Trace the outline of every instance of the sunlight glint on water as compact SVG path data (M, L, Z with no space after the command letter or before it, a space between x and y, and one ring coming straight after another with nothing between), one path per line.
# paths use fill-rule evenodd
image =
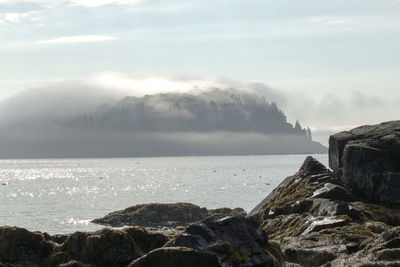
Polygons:
M248 212L286 177L296 172L307 155L279 155L277 156L246 156L134 158L74 159L0 160L0 225L14 225L34 230L46 231L52 234L92 230L103 228L90 222L94 218L101 217L112 211L123 209L136 204L154 202L190 202L207 208L228 207L242 207ZM327 155L313 155L323 163L327 165Z

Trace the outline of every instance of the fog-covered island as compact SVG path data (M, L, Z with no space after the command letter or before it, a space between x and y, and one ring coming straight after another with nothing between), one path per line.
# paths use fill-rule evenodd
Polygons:
M326 153L326 147L312 140L312 133L309 127L302 127L297 120L294 125L288 122L284 113L276 104L254 93L231 89L213 89L194 91L190 93L164 93L137 97L129 96L119 100L102 99L102 101L89 99L77 100L80 95L63 95L66 91L49 90L26 96L22 94L2 103L0 108L4 118L0 123L0 158L88 157L176 156L183 155L244 155ZM25 106L28 100L34 107Z
M57 235L29 231L22 228L6 226L0 227L0 266L122 266L138 267L207 266L394 266L400 265L400 213L399 209L400 199L400 121L392 121L376 125L364 126L330 136L329 158L332 171L310 156L306 158L298 172L288 177L248 214L239 208L233 209L225 208L210 210L187 203L161 204L154 203L138 205L114 212L93 222L113 226L131 226L121 229L106 228L95 232L76 232L71 234ZM153 232L150 227L171 227L169 231Z

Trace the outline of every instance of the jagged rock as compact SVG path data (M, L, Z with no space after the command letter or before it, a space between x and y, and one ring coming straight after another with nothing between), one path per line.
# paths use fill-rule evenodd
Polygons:
M174 203L170 204L160 203L151 203L149 204L144 204L136 205L120 211L113 212L102 218L92 220L92 222L105 225L109 225L115 227L120 227L125 225L134 226L152 227L171 226L185 226L193 222L199 221L210 215L219 214L227 216L228 215L237 215L244 216L247 214L243 209L239 208L234 209L224 208L209 210L190 203Z
M325 217L324 219L318 220L313 221L308 228L300 235L306 235L310 233L323 230L323 229L332 228L343 226L347 224L348 222L347 220L343 219L336 218L332 217Z
M391 121L376 125L361 126L350 131L338 133L330 137L329 144L329 164L336 176L342 180L345 186L358 196L363 197L369 201L394 203L400 204L400 121Z
M354 254L350 257L340 257L336 260L332 261L331 266L400 266L400 227L395 227L381 233L377 238L368 242L363 249Z
M328 182L326 183L325 183L323 187L315 191L312 197L315 198L323 198L335 200L351 201L355 201L354 197L348 190L341 186L336 184L333 184Z
M308 157L296 174L287 178L261 203L250 213L262 222L261 228L265 231L272 241L279 244L284 255L289 262L306 266L316 266L329 263L344 254L349 255L362 249L366 241L374 239L377 232L385 228L389 221L395 223L400 219L399 214L396 210L357 201L350 191L344 188L340 180L336 179L332 172L327 169L313 158Z
M260 227L256 220L250 218L238 217L229 217L213 216L191 225L167 245L172 246L179 246L192 248L201 251L211 253L217 255L219 261L222 266L272 266L275 260L265 251L272 247L269 246L267 237Z
M261 202L249 213L248 217L257 216L262 220L284 214L303 213L309 211L313 208L313 198L318 196L320 194L325 194L325 197L333 196L337 199L340 199L340 195L337 191L344 193L334 186L324 186L334 180L333 173L316 160L309 156L305 160L299 171L295 175L285 178L283 182L276 188ZM347 200L349 197L348 193L343 194L343 200Z
M195 250L190 248L182 247L168 247L156 249L141 257L132 262L128 267L177 267L175 266L184 267L219 267L218 259L216 255L209 253Z
M303 163L299 170L295 175L287 177L263 200L254 208L249 212L248 217L252 217L264 214L269 214L265 212L265 208L267 204L274 202L273 199L283 195L287 196L291 195L293 196L287 203L286 200L284 206L287 206L297 202L300 199L304 199L310 196L312 189L299 192L284 192L288 188L292 188L291 185L296 184L300 181L305 177L310 178L305 182L308 186L311 182L310 181L314 182L318 180L318 178L328 178L329 181L334 180L333 174L322 164L315 159L310 156L308 156Z
M313 205L311 209L311 210L315 211L313 213L317 215L324 216L328 216L347 215L352 218L354 219L358 219L363 216L363 213L360 208L351 204L342 201L327 199L319 198L315 198L313 201ZM318 209L317 211L314 209Z

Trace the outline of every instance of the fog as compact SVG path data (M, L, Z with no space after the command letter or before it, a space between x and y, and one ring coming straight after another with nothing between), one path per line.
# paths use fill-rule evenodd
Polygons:
M0 105L1 118L0 127L0 158L63 157L112 157L145 156L203 155L318 153L326 152L326 148L311 139L311 132L299 124L293 125L288 122L283 111L274 103L273 98L282 102L288 101L275 91L262 84L243 85L239 83L183 78L169 82L167 88L161 87L163 80L159 78L139 80L134 84L131 79L121 83L108 83L96 77L91 80L62 82L46 87L30 89L3 101Z

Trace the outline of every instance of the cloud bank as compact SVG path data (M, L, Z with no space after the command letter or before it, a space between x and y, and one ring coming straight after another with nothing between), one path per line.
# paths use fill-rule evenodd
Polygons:
M294 125L287 122L285 115L276 104L262 96L250 92L251 88L245 91L222 86L222 82L191 79L170 80L162 89L162 78L147 78L136 81L123 79L111 90L106 83L99 87L99 77L93 77L87 81L63 82L54 87L28 90L1 103L0 110L2 116L0 122L0 158L50 157L96 157L131 156L211 155L266 154L310 153L324 152L326 148L310 139L312 134L298 124ZM261 85L254 83L253 88L259 90ZM212 84L220 87L209 87ZM266 89L266 93L274 93ZM170 87L174 87L171 93Z

